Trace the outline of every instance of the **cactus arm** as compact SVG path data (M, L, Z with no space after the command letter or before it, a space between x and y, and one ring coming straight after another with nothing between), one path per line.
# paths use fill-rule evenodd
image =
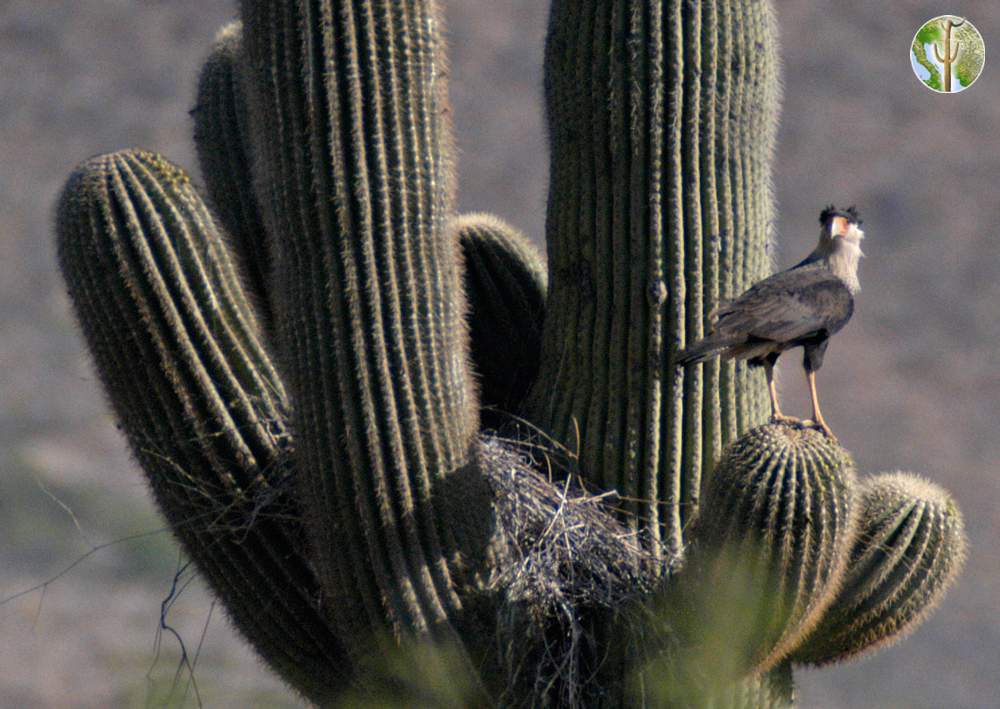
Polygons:
M935 58L943 65L946 65L946 59L941 55L941 51L936 43L933 46Z
M436 508L434 487L471 462L478 422L477 405L469 373L457 245L442 229L451 207L450 136L444 117L446 106L439 12L431 1L320 2L249 0L241 3L253 125L254 163L266 200L267 222L283 235L275 255L274 297L279 346L285 353L310 537L337 622L360 640L375 635L431 634L456 641L450 619L462 609L452 574L462 551Z
M794 662L822 665L854 658L894 643L914 630L935 608L960 571L965 558L966 544L961 514L949 495L934 484L909 474L897 473L874 476L865 481L859 492L860 522L843 585L820 623L791 658Z
M503 423L507 414L516 414L538 372L547 278L543 260L525 236L501 220L489 214L470 214L454 219L448 227L457 235L464 261L463 279L469 305L470 346L473 365L479 380L483 424L495 427Z
M573 451L579 446L581 474L591 482L639 502L626 502L630 522L676 549L682 548L685 519L698 499L702 466L719 453L715 448L758 419L764 383L728 363L720 398L705 395L705 373L683 374L673 366L673 352L702 327L715 299L730 297L763 274L769 198L765 169L771 150L776 94L765 86L774 75L774 45L769 23L754 20L755 3L658 3L556 0L552 5L546 54L546 96L552 155L547 234L550 286L539 380L528 401L529 416ZM706 258L705 242L722 246ZM752 121L755 110L767 117ZM719 233L707 233L719 221Z
M60 198L57 227L60 263L97 369L135 456L145 472L159 504L189 556L226 605L235 626L282 677L315 702L331 698L352 675L344 647L315 604L320 587L300 549L304 535L288 481L286 407L283 386L260 342L260 334L225 243L201 200L179 169L150 153L127 151L91 159L74 173Z
M952 50L951 58L950 62L954 62L957 58L961 44L961 40L955 40L954 47L953 52Z
M219 30L212 50L200 74L195 107L192 111L195 145L208 199L218 220L229 235L236 264L255 306L265 332L271 330L271 313L268 283L271 269L265 228L253 190L252 169L249 158L249 120L239 65L242 48L242 26L237 20Z
M693 658L712 656L716 672L735 679L749 672L769 671L785 658L818 622L831 602L844 572L855 520L852 502L853 464L848 454L820 433L772 423L752 430L727 449L706 488L703 509L692 531L692 547L668 606L676 616L681 642L692 648L705 648ZM686 675L702 671L693 666Z

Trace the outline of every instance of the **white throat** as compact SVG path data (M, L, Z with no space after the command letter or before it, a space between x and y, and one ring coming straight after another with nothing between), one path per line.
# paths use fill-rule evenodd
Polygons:
M847 285L848 289L853 293L857 293L860 289L858 277L858 269L860 258L864 255L860 247L860 241L863 237L863 232L859 229L852 226L851 231L844 237L836 239L836 245L827 258L830 270Z

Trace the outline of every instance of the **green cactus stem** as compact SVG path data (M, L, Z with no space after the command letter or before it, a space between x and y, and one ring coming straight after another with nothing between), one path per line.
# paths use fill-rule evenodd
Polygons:
M777 64L773 31L766 2L728 2L554 0L548 25L545 88L552 155L547 236L550 279L540 376L527 406L532 419L572 450L579 449L580 470L587 480L625 496L626 521L648 531L651 545L681 550L684 529L697 510L703 471L710 469L722 446L764 417L765 392L761 378L740 365L715 363L685 372L673 366L674 353L688 340L702 335L709 311L768 273L766 247L771 210L768 167L777 115Z
M751 676L736 682L728 682L700 677L701 682L678 680L672 683L656 683L655 678L650 677L652 686L656 688L651 698L656 705L678 709L783 709L795 706L795 691L790 664L784 663L769 672Z
M859 492L860 522L843 585L823 619L793 656L795 662L821 665L850 659L894 643L911 632L937 605L958 574L965 560L966 546L962 517L950 495L933 483L906 472L874 476L864 481Z
M687 705L692 709L786 709L795 706L795 690L790 664L784 663L766 673L749 677L737 683L709 688L702 694L693 698Z
M451 140L441 59L440 16L433 2L377 0L363 3L246 0L242 4L255 169L266 186L265 222L283 236L275 255L273 287L277 340L294 408L292 416L308 526L320 577L332 596L329 608L352 640L426 633L460 645L451 621L463 608L456 588L466 552L436 508L435 488L473 462L479 408L468 363L458 245L444 228L452 203Z
M726 650L720 655L717 648L711 650L706 647L703 652L679 645L665 651L647 663L635 663L641 667L630 678L630 693L622 704L626 706L644 706L667 707L671 709L781 709L794 706L796 695L791 664L785 660L766 672L745 674L734 678L730 667L726 667ZM646 627L654 626L665 620L677 619L672 607L647 617ZM739 578L729 579L730 584L741 583ZM734 627L728 629L732 641Z
M721 673L729 665L732 676L769 670L782 660L819 621L834 596L844 572L854 528L852 505L853 463L846 452L819 432L771 423L749 432L728 449L709 480L704 499L705 507L692 532L693 546L679 584L678 623L687 653L713 660Z
M271 310L268 294L270 270L266 232L254 192L249 151L249 123L240 68L242 45L242 26L238 21L225 26L218 34L211 53L202 70L198 85L196 104L192 112L194 124L194 140L208 198L214 214L233 242L232 253L265 331L271 330Z
M60 199L57 224L60 261L69 292L105 389L157 500L182 545L226 607L234 624L278 673L314 701L330 700L352 674L345 647L316 605L320 586L302 552L304 533L288 477L286 403L283 387L260 343L260 331L239 282L229 252L208 211L180 169L152 153L125 151L88 160L72 175Z
M469 322L472 359L480 382L480 398L485 425L496 427L504 422L507 414L519 412L520 405L538 374L547 279L544 261L525 236L498 218L487 214L468 214L456 219L449 226L457 235L464 259L464 283L469 302Z

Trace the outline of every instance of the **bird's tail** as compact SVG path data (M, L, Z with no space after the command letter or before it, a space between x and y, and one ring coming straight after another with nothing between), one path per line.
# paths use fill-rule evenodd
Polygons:
M690 365L707 361L720 353L732 344L730 341L711 337L707 337L692 344L688 347L678 352L676 365L685 367Z

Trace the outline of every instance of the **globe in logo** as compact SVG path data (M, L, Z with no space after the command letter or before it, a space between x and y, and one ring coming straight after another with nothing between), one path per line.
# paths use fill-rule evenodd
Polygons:
M913 71L924 85L938 93L955 93L963 91L973 84L981 73L985 59L985 46L981 34L967 19L952 15L942 15L926 21L916 33L912 42L910 55Z

